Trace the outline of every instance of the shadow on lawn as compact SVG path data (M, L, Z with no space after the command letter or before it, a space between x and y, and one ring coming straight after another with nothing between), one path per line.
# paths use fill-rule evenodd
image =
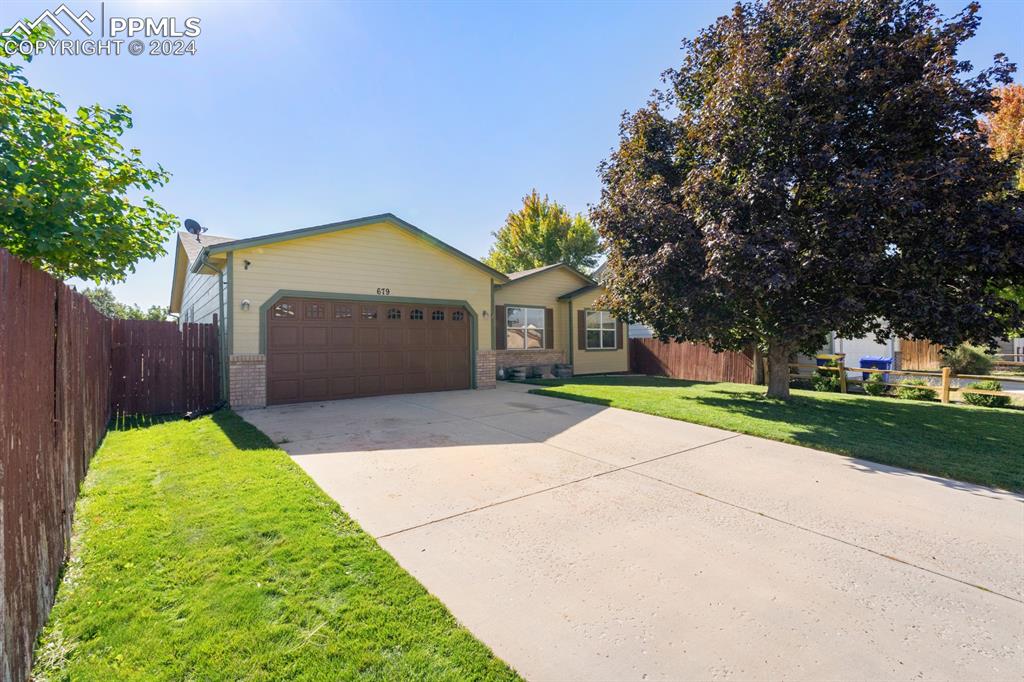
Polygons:
M212 413L212 420L221 430L238 450L251 450L280 449L268 436L242 418L232 410L225 408Z

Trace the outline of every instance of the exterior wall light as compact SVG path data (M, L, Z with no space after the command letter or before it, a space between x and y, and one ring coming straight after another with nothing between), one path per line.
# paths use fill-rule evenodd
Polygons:
M240 304L243 311L249 311L251 304L249 300L247 299L243 299Z

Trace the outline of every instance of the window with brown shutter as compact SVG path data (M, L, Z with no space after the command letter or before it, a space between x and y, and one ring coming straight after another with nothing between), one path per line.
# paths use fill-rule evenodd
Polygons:
M506 306L502 305L496 305L494 309L495 335L495 348L498 350L506 350Z

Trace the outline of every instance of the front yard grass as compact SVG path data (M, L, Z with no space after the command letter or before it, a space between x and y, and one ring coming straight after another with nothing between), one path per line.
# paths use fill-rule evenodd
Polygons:
M177 421L109 433L93 461L77 506L71 557L48 624L37 646L34 679L101 680L280 680L517 679L514 673L453 619L444 606L413 579L263 434L229 411L191 421Z
M815 448L944 477L1017 491L1024 490L1024 411L922 403L846 394L795 390L789 403L764 397L764 387L742 384L697 382L656 377L606 376L532 381L543 386L530 392L621 408L666 417Z

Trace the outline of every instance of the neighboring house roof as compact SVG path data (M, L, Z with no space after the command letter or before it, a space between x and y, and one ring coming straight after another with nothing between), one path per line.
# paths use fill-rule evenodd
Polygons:
M321 235L378 223L388 223L448 253L485 272L500 282L510 281L508 277L478 260L390 213L384 213L355 219L241 239L205 246L192 267L193 271L197 270L202 260L212 254L265 245L295 239Z
M575 275L588 285L596 285L595 281L575 268L565 263L557 263L527 270L510 273L508 273L507 277L509 281L507 284L515 283L531 277L558 269L564 269Z
M590 275L593 279L599 282L603 281L608 263L607 259Z

